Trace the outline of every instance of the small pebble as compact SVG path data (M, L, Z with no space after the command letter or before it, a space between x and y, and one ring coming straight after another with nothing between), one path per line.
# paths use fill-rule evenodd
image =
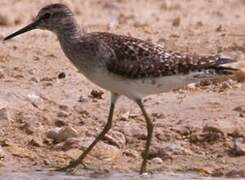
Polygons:
M62 111L58 113L57 116L57 117L61 118L65 118L69 117L70 113L69 113Z
M102 91L92 90L90 94L90 98L91 97L95 99L102 99L103 97L101 96L105 93Z
M66 139L64 143L61 148L62 148L62 150L66 151L71 149L74 148L78 148L78 150L81 146L81 140L77 138L73 137L74 138L70 138Z
M196 84L195 83L191 83L187 85L188 88L193 90L196 89Z
M233 153L238 156L242 156L245 155L245 139L243 138L236 138L234 141Z
M63 72L62 72L58 74L58 79L62 79L66 78L66 74Z
M88 99L86 98L81 95L78 100L78 102L82 103L87 102L88 102Z
M64 111L68 111L69 109L70 108L66 105L59 105L59 109L60 109Z
M110 134L106 134L104 138L104 142L105 141L109 144L115 146L119 148L123 148L124 147L126 143L126 139L123 133L116 131L111 131Z
M60 142L64 141L69 138L76 137L78 136L78 133L74 128L70 127L64 127L60 128L54 128L48 131L47 133L47 137L51 139L55 142L57 143Z
M142 176L146 176L150 175L146 172L142 173Z
M180 17L177 17L173 20L172 25L174 27L179 27L181 22L181 21Z
M61 120L56 120L55 122L55 126L60 127L66 126L67 124L65 121Z
M127 121L129 119L130 113L128 110L127 112L126 112L122 114L121 113L120 120L124 121Z
M163 163L163 160L160 158L158 157L156 157L152 159L152 162L155 164L159 164Z
M233 110L241 113L245 113L245 105L240 105L242 106L238 106L233 109Z
M216 28L216 32L221 32L223 28L222 25L220 25Z

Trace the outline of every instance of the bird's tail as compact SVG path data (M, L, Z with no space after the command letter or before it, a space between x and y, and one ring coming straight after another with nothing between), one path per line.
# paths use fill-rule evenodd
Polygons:
M233 58L219 56L215 56L217 60L215 61L216 63L216 65L228 64L237 62L237 60L231 59Z
M218 76L215 76L214 81L220 82L224 81L228 79L231 79L236 81L241 82L245 81L245 70L240 69L238 68L232 67L232 64L230 63L236 63L237 61L233 59L224 57L218 57L218 59L213 67L213 68Z
M243 70L236 70L238 71L234 72L232 78L231 76L232 79L237 81L240 82L245 82L245 71Z

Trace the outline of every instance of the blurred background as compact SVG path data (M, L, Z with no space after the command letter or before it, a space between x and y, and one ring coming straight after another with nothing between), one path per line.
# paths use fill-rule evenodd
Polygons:
M237 38L237 36L242 35L244 40L245 12L244 14L245 0L185 0L181 1L177 0L93 0L72 0L68 1L62 0L47 0L43 1L39 0L35 1L27 0L17 1L19 0L1 0L0 25L1 29L8 27L14 27L23 25L29 22L37 13L40 8L48 4L59 2L67 4L75 13L80 25L89 31L108 31L131 35L150 40L164 45L168 41L172 40L178 44L178 49L183 50L188 50L186 43L182 38L186 36L191 36L196 41L189 46L206 46L201 50L205 53L212 51L223 51L217 39L217 36L228 36L231 38ZM210 40L214 40L218 47L213 50L213 46L206 42ZM203 38L199 36L207 35L207 33L213 33ZM224 32L229 30L229 34ZM174 43L169 46L174 46Z

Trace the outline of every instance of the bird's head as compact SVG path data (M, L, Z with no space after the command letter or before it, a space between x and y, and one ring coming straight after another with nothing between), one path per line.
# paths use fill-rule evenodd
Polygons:
M62 28L73 20L73 14L72 12L66 5L62 4L54 4L43 7L38 14L31 23L23 28L4 38L4 40L7 40L12 38L16 36L35 29L42 29L51 31L55 32Z

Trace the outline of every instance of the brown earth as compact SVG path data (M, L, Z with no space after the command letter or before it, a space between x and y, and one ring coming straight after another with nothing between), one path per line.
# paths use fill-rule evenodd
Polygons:
M8 42L0 44L0 148L1 166L19 168L36 166L44 168L62 166L75 157L95 138L105 124L109 106L109 93L86 80L70 63L61 50L55 36L48 32L36 30ZM221 84L201 86L190 85L189 88L172 92L150 96L145 99L145 105L155 124L154 138L151 150L151 159L148 167L150 171L164 173L169 171L194 172L215 176L245 176L245 83L229 80ZM90 0L84 1L74 0L66 2L74 11L80 24L88 31L108 31L120 34L129 35L154 42L172 50L203 54L222 54L230 56L238 60L237 67L245 68L245 0L216 0L211 1L195 0L102 0ZM92 169L110 169L123 171L138 170L141 162L141 153L144 147L146 137L145 122L137 106L127 98L121 98L117 106L114 118L114 125L108 136L103 140L87 158L85 163ZM0 39L29 22L41 7L50 3L62 1L0 0ZM60 140L62 142L54 142L47 136L47 132L54 132L56 127L68 127L75 128L73 135L77 137Z

